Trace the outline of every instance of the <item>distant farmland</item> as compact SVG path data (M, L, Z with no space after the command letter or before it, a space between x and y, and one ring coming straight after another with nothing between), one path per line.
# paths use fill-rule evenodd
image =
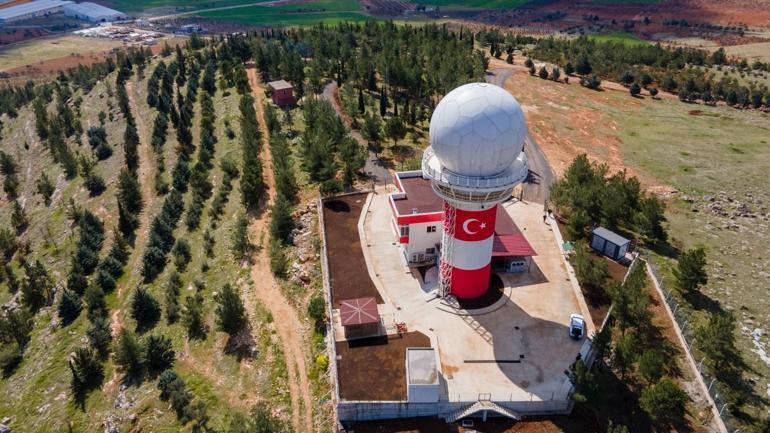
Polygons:
M226 10L207 12L198 15L202 17L257 25L295 25L299 26L312 25L317 23L332 24L344 21L362 21L369 18L361 10L357 1L353 0L336 1L332 0L319 0L301 4L274 6L255 6Z

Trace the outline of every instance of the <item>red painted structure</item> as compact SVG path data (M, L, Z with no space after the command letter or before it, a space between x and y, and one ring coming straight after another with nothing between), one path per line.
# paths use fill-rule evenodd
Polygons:
M448 273L452 295L459 298L475 298L484 294L488 288L491 269L491 262L498 205L485 209L472 211L455 208L448 203L444 203L445 220L443 229L447 236L452 236L455 244L461 244L463 248L454 248L454 254L448 257L447 261L440 264L443 272L448 266L452 271Z
M492 269L508 272L511 261L528 262L536 253L503 207L496 205L478 212L454 209L454 243L462 242L465 250L464 257L453 256L452 280L452 294L459 297L478 297L486 291ZM396 173L393 179L398 191L390 195L389 200L393 216L391 220L394 236L410 266L421 266L436 263L440 252L442 231L448 229L444 213L451 209L432 189L430 181L422 177L421 171ZM426 250L433 250L430 258ZM468 232L463 227L466 221Z
M268 85L271 91L271 98L275 104L282 108L292 105L296 102L293 92L293 86L285 80L279 80L277 81L269 82Z

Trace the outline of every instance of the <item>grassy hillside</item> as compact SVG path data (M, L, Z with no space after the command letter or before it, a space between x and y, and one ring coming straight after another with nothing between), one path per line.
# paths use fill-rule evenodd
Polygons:
M104 365L104 379L101 386L89 393L82 408L75 404L70 388L71 374L68 363L71 352L86 343L85 334L90 325L84 310L72 324L63 327L57 315L57 306L69 269L78 233L66 213L71 201L97 215L104 223L106 240L102 255L106 253L117 224L116 181L124 162L122 140L126 122L118 108L114 93L116 73L112 73L87 94L79 90L74 94L83 98L81 120L85 129L97 124L100 110L107 113L106 128L108 141L115 151L111 157L97 164L95 171L105 179L107 189L98 197L89 197L80 176L68 181L35 132L35 118L31 104L21 110L15 119L4 117L2 149L16 158L19 165L19 201L23 202L31 223L20 240L30 242L28 260L40 259L57 285L54 303L36 314L32 334L21 364L0 382L0 416L10 416L12 431L103 431L109 424L122 431L132 429L157 432L188 431L192 426L179 421L168 403L158 399L157 379L145 375L140 381L128 380L110 359ZM203 339L189 339L182 321L169 325L164 315L153 329L140 335L163 335L170 338L176 355L175 370L185 381L189 391L206 405L212 429L222 430L232 413L247 413L253 405L266 400L277 413L287 412L288 398L284 360L271 324L273 318L257 303L255 311L249 311L255 343L253 356L240 357L226 353L227 334L215 330L214 296L226 282L238 288L252 284L248 269L232 256L232 234L237 217L242 211L237 177L217 221L211 217L211 199L206 202L200 228L189 232L183 221L174 232L174 238L188 240L193 256L185 268L176 266L170 261L153 283L143 283L140 271L148 230L148 226L141 226L126 271L106 299L113 329L137 327L130 314L132 297L138 287L144 287L158 300L165 312L164 292L171 273L179 272L182 282L180 301L196 292L203 295L207 331ZM218 87L212 98L216 111L215 130L217 141L209 177L214 195L221 189L223 176L221 161L240 162L238 93L232 88L223 90ZM160 59L147 66L143 78L134 73L126 85L142 144L148 147L155 111L146 104L147 78ZM152 190L152 175L140 179L150 194L144 198L148 222L159 212L164 199ZM38 177L43 171L55 182L56 188L51 205L45 206L35 187ZM178 157L174 128L170 126L164 153L166 168L170 171ZM192 131L194 144L200 141L200 103L196 103ZM4 199L0 205L0 223L8 225L12 206ZM87 145L70 140L69 147L83 155L91 154ZM0 287L0 302L7 303L13 297L5 282ZM206 230L213 241L213 251L207 257L203 243ZM189 190L183 197L188 207L192 198Z
M587 153L592 159L609 164L611 170L627 169L632 174L640 177L647 188L663 193L668 203L669 231L673 245L683 249L702 244L707 249L709 282L702 290L703 295L684 299L694 327L704 323L709 313L723 309L735 313L737 321L738 344L743 360L748 366L746 378L753 395L749 400L750 413L759 414L770 383L770 364L765 354L770 343L767 338L767 325L770 321L770 303L764 295L770 288L766 270L770 265L764 251L770 238L766 174L770 166L770 116L762 111L681 103L673 97L652 100L645 91L642 98L633 98L627 92L607 83L603 91L594 91L581 87L571 78L569 85L529 76L523 69L507 82L508 87L524 107L531 131L557 173L561 173L578 153ZM658 254L656 259L665 272L668 285L673 286L671 270L675 260Z

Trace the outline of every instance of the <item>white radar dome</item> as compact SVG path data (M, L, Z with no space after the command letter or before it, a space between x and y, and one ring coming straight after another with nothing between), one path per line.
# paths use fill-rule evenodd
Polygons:
M495 85L483 83L471 83L459 87L451 91L439 102L431 118L429 132L431 146L441 164L447 169L457 174L468 176L494 176L509 168L522 151L527 133L526 123L521 107L515 98L502 88Z

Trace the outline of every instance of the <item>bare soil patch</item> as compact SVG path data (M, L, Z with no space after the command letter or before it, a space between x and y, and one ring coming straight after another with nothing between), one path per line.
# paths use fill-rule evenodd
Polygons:
M323 203L324 220L328 257L331 289L333 303L338 306L341 300L365 297L375 297L378 303L383 303L382 298L370 278L363 253L358 231L358 221L368 194L362 193L326 199Z
M345 400L406 400L407 396L406 383L406 349L410 347L430 347L430 338L419 332L409 332L400 336L389 337L389 336L358 340L336 342L336 348L340 397Z

